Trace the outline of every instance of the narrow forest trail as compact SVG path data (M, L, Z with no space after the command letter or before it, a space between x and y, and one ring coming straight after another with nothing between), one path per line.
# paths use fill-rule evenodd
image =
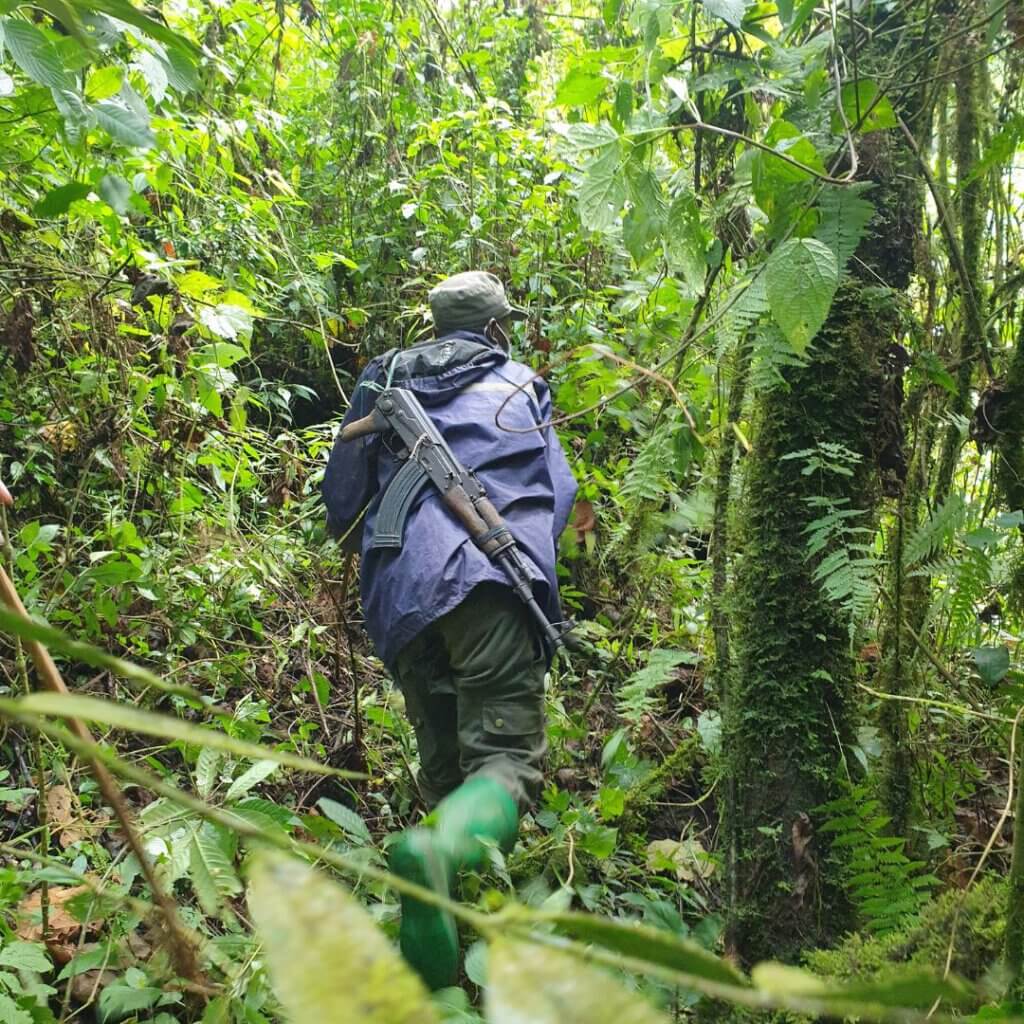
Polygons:
M5 589L0 605L0 1023L581 1022L848 1017L893 1024L1024 1019L1024 732L1024 484L1024 347L1021 343L1021 14L1017 0L832 4L722 0L570 0L394 5L376 0L133 4L128 0L13 0L0 8L0 518ZM398 838L425 818L415 715L367 634L366 564L329 536L321 486L340 424L372 359L433 337L432 288L466 270L494 273L525 320L505 325L538 407L550 388L551 419L518 434L494 414L495 447L560 445L577 488L575 513L550 554L573 639L546 678L544 784L506 849L493 836L448 898L389 870ZM429 994L398 952L402 898L454 914L462 946L457 985Z

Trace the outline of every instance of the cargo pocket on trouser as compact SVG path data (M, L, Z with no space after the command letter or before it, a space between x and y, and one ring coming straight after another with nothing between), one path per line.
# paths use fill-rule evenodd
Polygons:
M522 812L539 796L543 781L542 769L546 752L546 727L543 692L524 694L520 697L484 698L478 713L460 716L461 767L465 775L484 774L501 783L517 800Z

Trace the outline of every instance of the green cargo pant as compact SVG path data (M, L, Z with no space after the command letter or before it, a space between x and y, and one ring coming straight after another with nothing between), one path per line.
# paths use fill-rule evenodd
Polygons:
M546 749L544 682L547 661L528 611L510 588L494 582L477 586L463 602L420 634L399 653L394 672L416 735L420 761L419 788L430 809L471 775L486 775L503 785L518 802L521 813L538 797L543 782L542 767Z

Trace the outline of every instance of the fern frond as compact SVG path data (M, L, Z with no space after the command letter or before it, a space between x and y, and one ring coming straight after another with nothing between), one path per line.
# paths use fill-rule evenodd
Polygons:
M890 824L888 816L878 813L879 802L871 797L865 785L850 785L842 796L816 810L828 817L817 831L834 834L831 846L848 851L844 882L867 930L877 933L896 931L929 897L929 891L934 882L933 876L925 872L924 862L910 860L903 851L904 840L899 837L884 835L884 829Z
M618 691L617 708L619 714L627 721L635 725L645 716L658 710L660 698L655 692L671 678L674 671L680 664L694 662L697 656L691 652L669 649L654 649L647 654L647 665L632 674Z
M958 494L951 494L942 504L931 513L925 521L920 524L904 545L904 567L909 569L934 556L950 543L964 521L967 507L963 498Z
M872 187L872 183L865 182L849 186L829 188L824 191L819 203L820 221L814 237L826 244L836 254L840 275L844 272L875 212L873 204L864 197L864 193Z
M797 354L780 329L775 324L766 322L760 325L751 338L752 352L750 368L750 389L756 393L762 390L772 390L777 387L787 385L781 371L788 367L797 367L805 365L807 360Z
M768 304L765 277L764 273L758 273L749 284L741 282L728 292L723 304L731 303L716 332L716 349L720 360L748 333L751 327L768 312Z

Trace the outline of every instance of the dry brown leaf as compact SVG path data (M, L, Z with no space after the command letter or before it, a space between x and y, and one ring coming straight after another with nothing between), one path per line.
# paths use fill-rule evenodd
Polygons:
M58 837L61 847L65 849L86 838L86 833L82 826L80 817L75 813L75 804L73 795L67 787L59 785L50 788L47 792L46 803L48 820Z
M81 932L82 926L64 907L67 902L82 893L89 891L87 886L62 887L50 885L48 894L49 908L48 914L49 940L56 944L67 942L75 938ZM31 942L37 942L43 939L41 919L41 890L36 890L20 902L18 907L17 918L17 933L20 939Z

